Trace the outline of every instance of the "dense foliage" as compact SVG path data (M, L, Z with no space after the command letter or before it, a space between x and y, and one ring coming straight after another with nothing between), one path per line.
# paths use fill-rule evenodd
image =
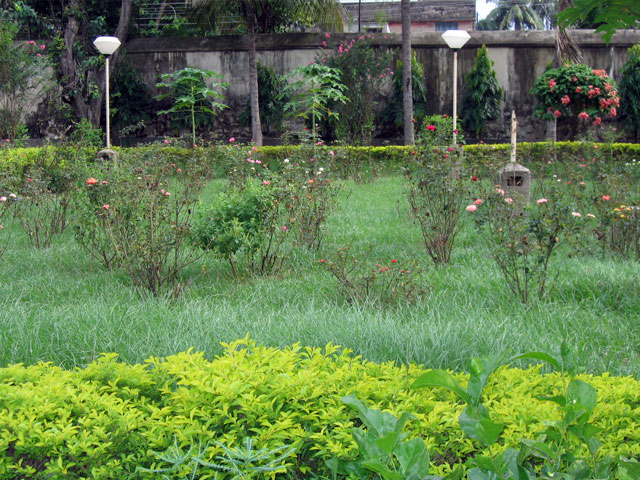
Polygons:
M391 67L391 53L384 47L373 48L371 44L371 35L351 39L339 44L330 54L320 56L316 62L338 69L341 73L340 81L346 87L344 94L349 101L344 104L338 103L331 106L339 115L335 125L335 137L343 143L354 145L366 145L370 144L375 125L376 106L379 101L380 89L386 77L393 74Z
M604 70L596 70L586 65L576 64L566 64L561 67L550 69L537 79L531 91L537 98L539 102L536 106L535 115L546 120L570 118L576 118L585 122L592 122L594 126L600 125L604 117L615 118L620 104L620 99L617 92L617 86Z
M634 45L629 51L629 58L621 70L622 77L619 83L620 96L621 100L620 113L621 120L623 120L626 128L635 134L636 141L638 138L638 132L640 129L640 45Z
M462 101L460 120L465 130L472 132L477 136L481 136L486 129L487 121L498 119L501 113L500 106L504 93L498 83L495 71L492 67L494 63L489 57L487 48L484 44L478 51L474 67L466 77L466 89Z
M358 458L360 449L351 434L362 418L370 433L374 433L373 412L352 408L360 402L340 398L350 393L371 407L400 416L403 411L416 413L406 424L407 435L421 439L431 455L430 473L447 474L467 460L483 454L494 455L508 447L517 447L522 438L534 438L563 415L548 398L563 394L567 379L560 373L541 375L539 369L504 368L486 376L474 394L469 382L469 395L486 397L494 420L505 424L501 437L504 445L494 445L490 450L465 435L456 421L464 407L448 391L432 388L413 390L409 387L428 372L414 365L402 367L366 362L330 344L323 349L294 346L282 349L265 348L245 339L227 345L224 354L209 362L201 353L186 352L163 359L151 357L143 366L121 363L114 354L105 355L81 369L70 371L44 363L31 366L11 366L0 370L0 419L4 433L0 441L0 473L6 480L40 478L47 475L72 479L134 479L155 478L138 470L138 466L153 469L171 466L151 452L165 452L165 460L174 444L180 454L199 455L206 461L219 463L226 450L242 445L248 436L258 449L269 451L285 446L297 449L295 455L281 459L277 466L293 475L317 474L322 478L331 477L325 461L337 458L345 461ZM597 435L602 445L597 457L612 456L639 457L638 410L640 387L636 379L581 375L579 379L596 387L598 399L589 422L602 431ZM588 456L587 450L574 437L568 445L577 456ZM191 471L187 460L174 475L179 479ZM454 382L466 383L468 376L455 373ZM218 478L231 478L230 474L218 470ZM200 470L213 476L215 468Z

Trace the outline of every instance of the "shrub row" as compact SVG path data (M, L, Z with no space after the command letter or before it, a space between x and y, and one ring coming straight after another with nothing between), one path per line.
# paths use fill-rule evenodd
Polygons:
M358 452L349 430L359 424L353 411L341 402L341 397L351 393L371 407L395 413L412 412L416 416L405 428L411 436L423 438L432 457L432 473L442 474L479 453L478 446L462 433L456 421L464 406L451 393L443 389L410 390L411 383L426 370L420 367L367 362L331 344L322 349L296 345L282 349L262 347L245 338L226 345L224 354L210 362L201 354L189 351L163 359L149 358L143 366L120 363L115 354L106 354L85 368L67 371L46 362L31 366L15 365L0 369L0 479L66 478L123 479L153 478L136 467L153 468L165 466L152 451L163 452L175 442L186 450L191 444L206 449L203 456L206 461L221 453L220 443L229 447L241 445L246 437L254 438L256 447L272 449L285 445L297 445L297 455L288 459L286 468L293 477L313 473L324 477L327 473L324 461L333 457L348 458ZM517 444L521 438L534 438L544 427L543 422L560 419L561 411L542 398L559 394L567 381L559 373L542 374L538 367L501 369L492 376L485 390L485 403L496 420L506 423L502 445L493 445L495 451ZM598 390L598 403L591 422L602 428L603 454L640 458L640 381L606 375L580 377ZM467 376L457 373L456 378L464 383Z
M518 162L523 164L537 171L551 160L583 162L596 158L612 162L627 162L640 158L640 145L627 143L559 142L523 142L518 144ZM336 152L338 164L342 163L342 168L347 174L352 168L364 165L379 170L383 170L405 165L417 149L413 146L365 147L337 146L331 148ZM489 167L503 164L509 160L510 144L475 144L464 146L465 155L471 164L480 167ZM192 160L194 155L200 160L215 164L225 157L226 149L234 147L230 145L218 145L211 148L201 148L194 150L171 146L164 147L162 151L168 162L183 163ZM0 150L0 170L16 171L34 163L46 147L38 148L21 148ZM265 146L258 149L264 162L277 169L283 159L288 158L300 146L284 145L282 146ZM142 154L148 147L120 149L123 156ZM91 160L96 152L92 149L82 148L78 155Z

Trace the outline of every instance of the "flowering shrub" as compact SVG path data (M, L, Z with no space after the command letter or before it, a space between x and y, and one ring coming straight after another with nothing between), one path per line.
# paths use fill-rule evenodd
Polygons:
M32 165L25 170L19 190L19 200L16 204L13 212L32 245L37 248L46 248L50 246L53 238L64 231L69 222L68 216L72 201L73 194L79 174L78 165L81 161L78 150L75 145L50 146L39 151Z
M548 70L537 79L531 91L537 98L539 102L535 110L535 115L546 120L570 118L577 118L585 122L589 122L596 126L600 125L604 117L616 118L620 102L615 82L610 78L604 70L597 70L581 64L566 64L561 67Z
M520 209L517 203L499 184L486 191L481 201L467 207L467 211L473 215L482 238L488 247L510 290L523 303L527 303L533 295L542 298L548 286L549 263L553 253L561 242L569 234L583 228L585 221L590 221L592 217L583 216L562 199L561 192L554 184L545 189L547 196L539 198L524 208L524 214Z
M405 176L408 180L407 193L411 216L419 225L422 231L424 245L429 256L436 265L449 263L455 240L462 226L459 221L470 195L471 188L469 176L465 174L459 160L460 152L452 147L433 147L427 146L419 148L413 162L405 170Z
M224 173L226 178L234 189L242 189L250 179L264 181L269 181L273 173L268 168L268 164L262 160L261 155L259 155L257 147L250 145L243 145L238 143L234 141L227 144L217 145L213 147L216 151L216 161L223 166Z
M203 185L203 177L199 172L192 174L175 164L167 164L162 157L156 157L151 149L146 155L136 159L136 165L125 164L118 169L108 165L89 167L90 176L84 180L79 197L76 239L96 257L102 259L107 267L115 265L124 270L140 293L156 296L179 293L185 285L179 281L178 275L187 266L196 260L201 254L186 247L192 215L192 205Z
M417 136L417 143L425 147L434 146L445 146L452 145L453 139L453 119L445 114L443 115L437 115L425 116L422 127ZM457 140L462 142L462 136L458 134Z
M296 242L303 247L312 248L319 248L322 240L322 230L328 216L334 207L340 188L332 174L335 165L334 152L317 144L314 148L310 146L296 150L290 159L285 159L279 176L276 181L280 187L280 199L285 208L287 216L287 221L295 235Z
M371 247L363 258L359 260L354 256L350 254L350 246L340 248L329 258L324 258L316 261L316 264L324 268L334 276L337 280L344 298L348 303L357 303L367 301L374 301L383 304L395 304L400 301L414 302L424 295L426 289L419 285L419 272L414 262L408 265L396 259L381 263L374 263L369 260Z
M314 144L304 144L293 150L289 158L283 159L280 165L272 169L264 162L257 148L250 146L238 146L226 149L227 157L224 161L228 179L235 190L245 189L249 181L256 180L266 186L271 186L271 192L277 204L281 206L282 224L286 224L288 229L294 233L294 241L305 247L318 248L321 242L323 225L332 209L340 189L339 185L335 183L333 173L335 166L335 152L318 141Z
M609 195L603 195L595 199L595 205L597 221L593 229L596 237L600 242L604 250L609 251L629 257L640 258L640 206L630 206L616 201ZM621 198L620 194L615 197Z
M341 71L341 82L347 87L343 94L350 100L345 104L337 103L329 107L339 114L335 129L336 136L340 141L352 145L367 145L371 143L371 139L375 126L374 121L380 88L387 76L393 75L391 68L392 55L385 47L373 48L371 44L371 35L363 35L358 38L353 38L340 44L329 54L321 56L315 61Z

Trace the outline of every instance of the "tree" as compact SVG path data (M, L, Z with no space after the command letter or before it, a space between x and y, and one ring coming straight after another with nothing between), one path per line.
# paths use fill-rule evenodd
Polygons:
M206 0L198 9L196 16L200 21L201 25L209 27L225 19L232 18L240 18L246 25L247 32L246 47L248 52L249 70L250 103L252 130L252 140L257 146L262 146L262 130L259 109L257 63L256 57L255 34L281 31L293 25L304 25L309 26L316 23L329 28L336 28L341 25L344 17L344 11L338 0Z
M498 0L498 6L491 11L486 18L478 23L478 30L505 30L509 29L524 30L544 29L544 23L538 14L536 9L531 5L529 0Z
M315 62L308 65L300 66L289 73L288 77L299 78L286 86L281 94L281 98L289 97L284 107L285 112L291 111L292 116L312 121L312 139L314 143L317 139L317 124L324 119L328 120L338 118L338 114L334 108L333 112L328 106L332 103L346 104L347 100L343 93L346 88L340 81L340 70Z
M60 99L71 107L76 121L85 118L95 126L99 126L101 110L103 103L104 73L100 74L101 63L99 54L92 44L94 38L100 35L111 35L115 30L115 35L123 44L126 40L132 13L133 0L106 0L100 1L62 0L54 6L51 2L31 0L29 4L29 15L24 15L24 2L13 2L9 16L13 16L20 26L27 28L30 34L47 41L50 45L49 52L61 90ZM112 71L116 64L119 52L115 52L109 65Z
M478 52L474 68L466 77L466 89L462 103L460 120L466 130L475 132L476 136L480 136L486 129L486 122L500 117L500 106L503 96L503 89L499 86L493 66L494 62L489 58L487 49L484 44Z
M174 113L187 115L191 125L192 145L196 146L196 127L197 119L196 114L201 113L216 115L216 110L226 108L224 104L215 101L215 99L223 99L225 95L207 86L206 80L212 77L219 81L223 77L212 71L188 67L176 72L161 75L162 81L155 86L167 88L168 92L158 95L158 99L170 97L175 99L172 108L158 112L158 114ZM213 88L226 88L228 84L214 82Z
M622 78L619 83L619 92L621 99L620 117L624 122L625 127L629 130L634 133L636 141L638 140L638 133L640 129L640 44L635 44L629 51L629 59L621 69Z
M402 70L403 94L403 111L404 145L413 145L415 142L414 138L413 117L412 75L411 32L411 27L410 4L409 0L402 0L401 4L402 18L402 59L403 63Z
M640 0L612 0L605 2L598 0L574 0L573 5L563 10L558 16L558 21L561 26L568 27L577 23L586 18L593 18L594 23L599 24L595 32L602 33L604 39L608 44L616 30L621 29L637 27L640 19Z

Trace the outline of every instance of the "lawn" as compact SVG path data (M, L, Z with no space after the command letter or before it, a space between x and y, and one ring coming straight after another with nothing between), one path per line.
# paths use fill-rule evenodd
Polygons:
M606 372L640 378L640 263L607 254L576 255L567 244L559 248L552 259L553 280L547 297L523 305L512 295L468 215L449 264L435 269L425 252L419 228L410 221L402 176L386 176L362 185L346 180L337 206L329 217L322 246L319 251L287 250L285 266L278 274L264 278L244 274L234 280L227 262L209 255L182 273L192 283L177 299L141 297L123 273L105 271L76 244L70 227L47 249L35 250L17 224L5 227L12 233L9 247L0 261L0 365L49 361L66 368L84 366L104 352L116 352L124 361L138 363L151 356L162 357L193 348L211 358L222 352L221 344L247 335L261 345L283 346L298 342L304 345L323 346L330 342L349 348L366 359L378 362L417 363L429 368L465 369L472 356L554 349L564 340L576 354L578 370L596 374ZM316 262L337 249L347 245L360 259L371 248L367 262L387 264L394 258L402 265L416 260L421 270L420 283L427 291L417 303L386 306L374 301L351 303L345 300L335 279ZM223 180L213 180L202 196L207 200L227 187Z

